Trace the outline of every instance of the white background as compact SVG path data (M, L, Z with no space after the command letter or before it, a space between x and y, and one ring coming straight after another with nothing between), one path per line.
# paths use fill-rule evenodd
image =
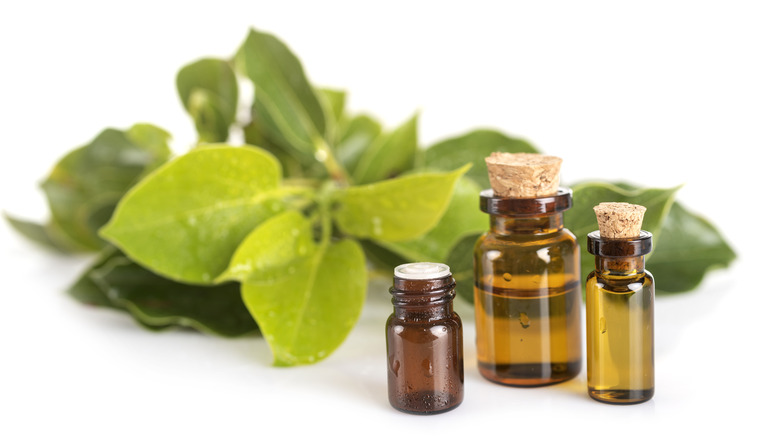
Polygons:
M37 186L57 159L72 148L86 143L107 126L126 128L141 120L161 126L173 133L175 150L183 153L195 139L190 122L178 101L173 80L179 67L201 56L230 57L251 26L277 34L300 56L313 83L350 90L349 110L368 110L389 125L397 125L419 109L421 141L425 144L479 127L493 127L530 140L547 153L564 157L563 180L623 179L647 186L685 185L678 198L716 223L740 255L730 270L714 272L695 292L657 299L656 398L645 404L626 407L602 405L586 397L584 375L563 385L534 389L507 388L485 382L476 372L472 308L459 302L458 309L466 323L466 399L460 408L440 416L418 417L397 413L387 404L383 325L391 309L384 282L373 286L359 324L338 352L318 365L288 369L272 368L269 348L259 339L224 340L186 332L149 333L118 312L83 307L63 293L89 261L50 254L13 233L0 221L0 436L213 436L324 433L377 436L453 432L454 436L499 434L519 436L699 434L713 432L776 434L778 364L776 255L777 169L780 140L780 8L775 2L524 2L384 2L380 5L338 2L134 2L12 2L0 7L0 149L0 209L23 217L45 220L47 207Z

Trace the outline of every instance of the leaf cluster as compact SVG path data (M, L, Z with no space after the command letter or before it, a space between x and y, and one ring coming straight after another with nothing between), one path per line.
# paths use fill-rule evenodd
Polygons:
M98 260L69 290L81 302L125 311L148 329L186 327L227 337L256 333L260 327L273 352L276 365L287 366L317 362L332 353L352 329L363 306L369 270L386 273L397 264L410 261L448 262L461 286L458 293L469 300L472 292L472 252L475 239L488 228L488 216L477 209L480 190L489 187L484 157L495 151L539 153L529 142L492 130L476 130L422 148L418 141L416 114L397 127L387 128L369 114L348 112L345 91L313 87L296 55L275 36L252 30L231 60L201 59L180 69L176 84L182 104L191 117L200 142L189 153L170 159L167 132L151 125L136 125L125 131L106 129L95 140L63 157L43 184L53 216L45 226L8 217L15 229L35 240L62 251L101 250ZM586 233L597 228L591 207L601 201L629 201L647 206L646 227L657 235L657 247L648 264L656 273L659 289L674 292L693 289L709 268L727 265L735 255L711 224L673 201L676 189L645 189L622 184L588 183L573 185L575 205L566 215L566 223L584 246ZM240 117L239 80L250 83L254 92L246 118ZM583 274L587 274L594 261L583 251ZM237 133L244 136L242 147L225 143Z

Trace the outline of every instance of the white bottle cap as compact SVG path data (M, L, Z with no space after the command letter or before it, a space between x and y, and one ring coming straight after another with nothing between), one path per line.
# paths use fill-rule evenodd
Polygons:
M394 271L395 277L411 280L428 280L441 278L451 276L450 268L446 264L425 262L419 262L417 263L410 263L397 266Z

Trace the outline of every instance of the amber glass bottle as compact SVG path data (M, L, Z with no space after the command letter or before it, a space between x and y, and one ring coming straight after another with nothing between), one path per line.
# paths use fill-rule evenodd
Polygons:
M491 189L481 192L481 210L490 214L490 230L479 239L475 248L475 313L479 373L491 381L514 386L538 386L556 383L576 377L581 368L581 329L580 266L579 249L574 235L563 227L563 212L571 207L571 190L559 189L556 195L534 198L509 198L495 197Z
M644 269L644 256L650 252L652 245L652 234L643 230L637 238L617 239L604 239L597 230L588 235L588 251L595 255L596 270L589 274L586 285L587 377L589 394L593 399L607 403L624 404L640 403L651 399L654 393L653 311L654 307L654 281L652 275Z
M395 408L404 412L416 414L432 414L444 412L455 408L462 402L464 383L462 325L460 318L453 310L453 299L455 295L455 282L447 265L436 263L411 263L396 267L393 286L390 290L393 297L394 313L390 315L386 327L389 402Z

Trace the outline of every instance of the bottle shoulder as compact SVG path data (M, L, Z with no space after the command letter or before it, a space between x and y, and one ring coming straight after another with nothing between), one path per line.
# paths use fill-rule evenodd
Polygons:
M590 272L586 279L586 290L589 291L599 289L612 292L627 292L654 291L654 277L646 270L642 274L631 276L602 276L595 270Z
M565 228L551 233L536 234L528 233L500 234L489 231L480 236L475 245L475 250L507 246L547 247L574 248L578 248L578 242L576 237L572 232Z

